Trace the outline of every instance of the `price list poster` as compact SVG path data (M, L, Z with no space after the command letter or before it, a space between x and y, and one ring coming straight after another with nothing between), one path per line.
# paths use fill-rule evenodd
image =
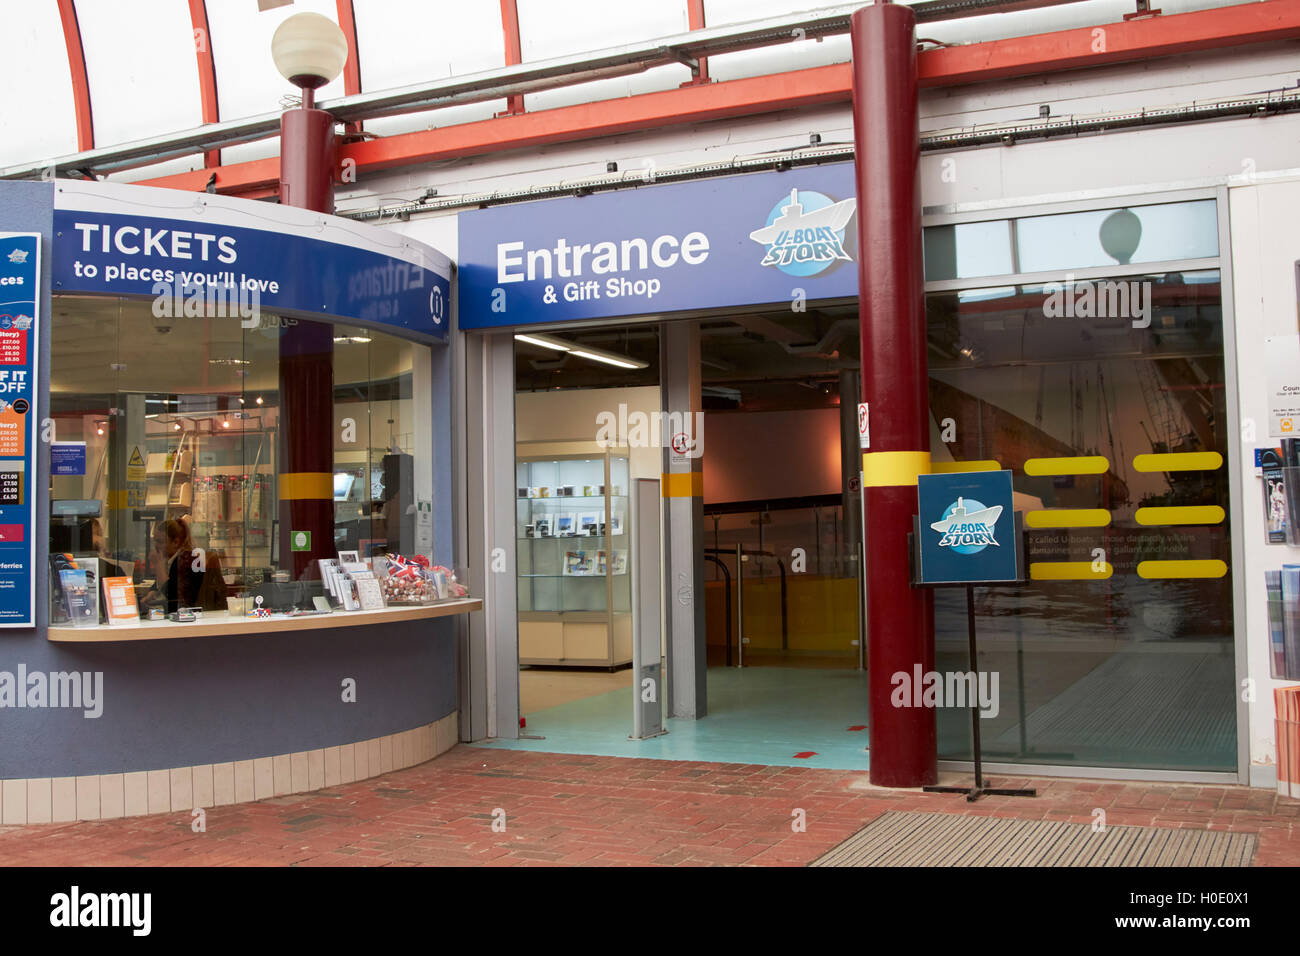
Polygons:
M0 232L0 627L29 627L34 625L35 574L34 507L31 478L35 473L36 376L38 341L36 321L39 314L40 234Z

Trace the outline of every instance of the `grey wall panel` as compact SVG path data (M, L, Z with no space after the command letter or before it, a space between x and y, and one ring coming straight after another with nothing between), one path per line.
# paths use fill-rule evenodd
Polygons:
M436 720L457 709L456 648L451 618L280 634L79 645L49 643L42 633L0 638L0 670L102 672L103 712L99 718L86 718L81 710L0 708L0 778L82 775L177 767L311 750L402 731ZM342 681L347 677L356 681L356 703L342 701Z

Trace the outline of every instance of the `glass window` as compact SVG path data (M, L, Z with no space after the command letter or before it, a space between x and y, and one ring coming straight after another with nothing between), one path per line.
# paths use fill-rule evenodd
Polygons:
M270 609L309 608L321 593L316 560L344 551L430 555L431 533L417 504L432 501L431 469L415 467L416 452L429 456L420 436L429 432L427 414L414 404L417 380L430 374L429 348L376 331L265 313L255 329L225 317L155 318L151 301L61 295L55 300L51 360L51 406L56 442L85 442L85 462L51 478L51 563L73 561L103 576L131 578L142 613L188 606L219 612L261 599ZM301 499L319 508L306 549L284 522L303 520L285 508ZM330 396L322 416L293 406L295 391ZM68 616L54 575L51 623L63 623ZM313 351L293 345L305 341L320 343Z
M1216 205L1212 199L1192 202L1169 203L927 227L924 232L925 273L927 281L935 281L1112 266L1117 264L1171 262L1188 259L1215 257L1219 254Z
M1002 762L1229 771L1237 765L1227 452L1233 428L1226 411L1221 286L1217 270L963 292L934 292L927 296L932 449L936 461L996 461L1012 471L1018 510L1025 510L1029 561L1048 569L1105 562L1114 572L1103 580L1036 580L1026 586L976 588L981 669L999 674L999 712L980 721L985 759ZM956 589L935 594L937 670L966 671L965 596ZM970 759L969 718L964 711L940 710L940 758ZM1137 456L1190 452L1213 453L1190 470L1148 470ZM1159 570L1151 561L1195 561L1219 569L1216 577L1187 577L1188 565ZM1065 460L1081 456L1104 458L1101 472ZM1159 510L1176 506L1195 509L1180 514Z

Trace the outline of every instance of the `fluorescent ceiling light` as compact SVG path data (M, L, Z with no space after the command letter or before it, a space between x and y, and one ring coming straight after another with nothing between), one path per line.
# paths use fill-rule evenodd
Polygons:
M565 352L578 357L626 369L643 369L649 367L647 363L619 354L588 346L583 346L552 336L537 334L515 334L515 340L557 351Z
M574 349L572 352L573 355L627 369L635 369L647 367L647 363L639 363L628 359L620 358L616 358L612 356Z
M516 341L520 341L537 346L558 351L567 352L571 351L571 346L563 341L539 335L531 335L517 334L515 337Z

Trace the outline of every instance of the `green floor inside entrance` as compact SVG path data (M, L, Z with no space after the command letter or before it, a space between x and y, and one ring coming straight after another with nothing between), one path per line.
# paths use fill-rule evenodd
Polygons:
M1234 769L1236 723L1232 687L1232 657L1221 649L1185 647L1176 652L1167 647L1155 653L1132 647L1117 653L1061 653L1056 661L1027 660L1023 749L1014 652L992 648L980 664L1003 672L1000 714L981 723L985 757L989 762L1230 772ZM665 736L632 741L632 689L629 685L525 712L527 734L543 739L494 740L480 746L578 754L841 769L869 768L866 673L847 668L797 666L717 667L708 669L708 715L701 720L669 719ZM944 709L937 715L940 759L969 759L969 712ZM961 668L964 662L952 647L940 652L940 667Z
M546 739L498 740L481 744L486 747L609 756L848 769L868 769L866 730L849 731L849 727L867 725L866 672L843 669L761 667L740 669L719 667L708 669L708 715L704 720L668 719L667 734L642 741L627 739L632 731L632 689L628 687L528 713L526 733ZM816 755L801 759L794 755L813 751Z

